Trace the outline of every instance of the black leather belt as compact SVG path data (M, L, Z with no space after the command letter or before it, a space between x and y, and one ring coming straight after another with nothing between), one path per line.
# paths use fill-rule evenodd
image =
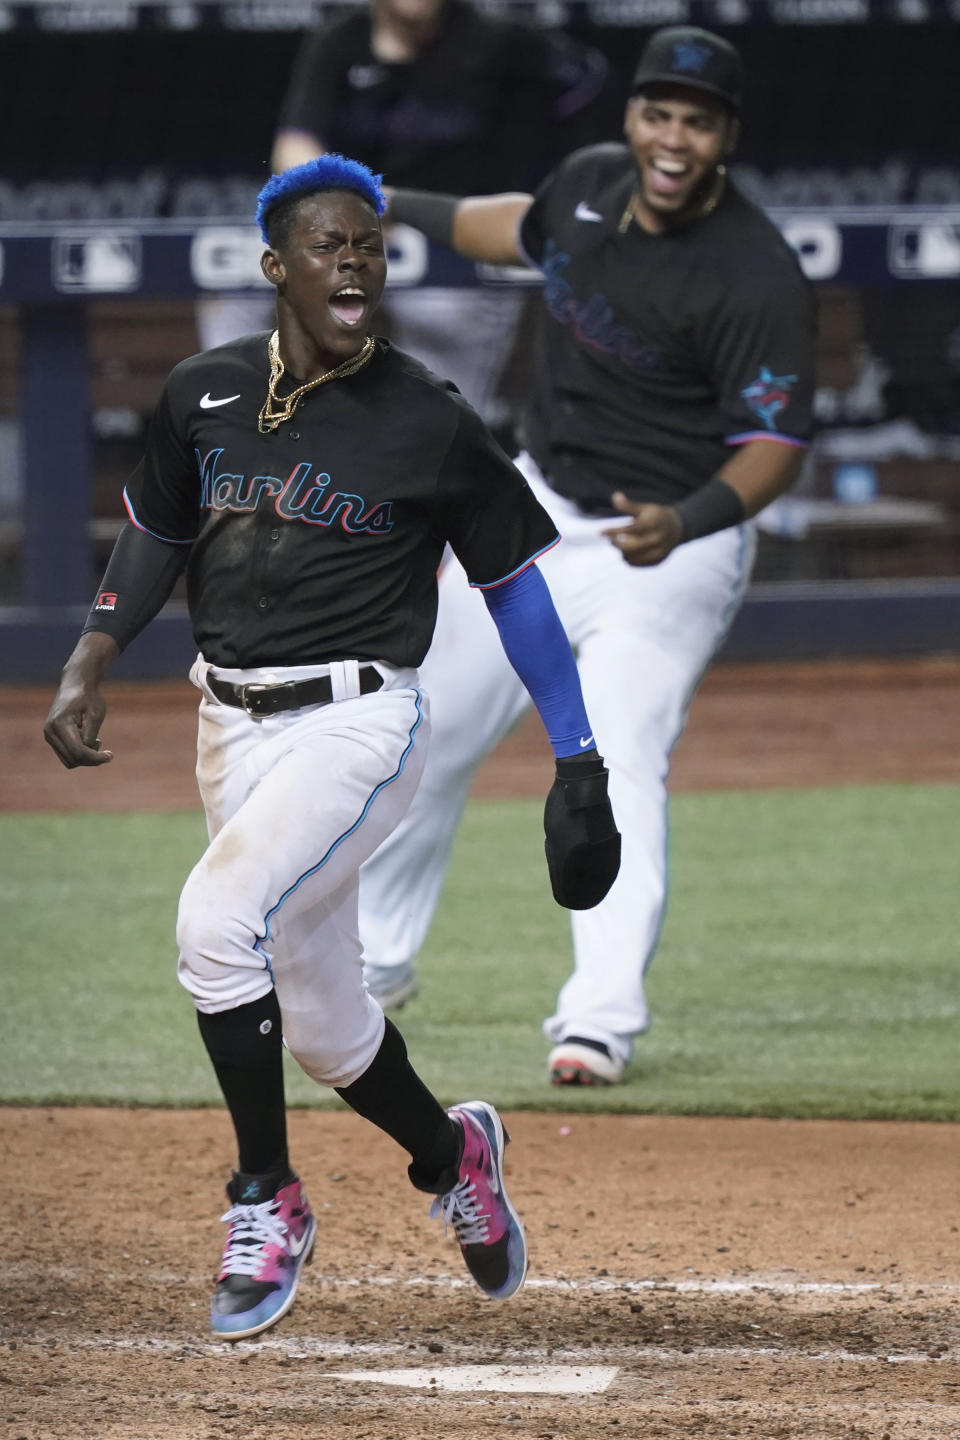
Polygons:
M270 684L256 682L241 684L227 681L208 673L205 684L220 702L243 710L252 717L259 718L312 705L331 703L333 699L332 682L329 674L293 682ZM371 666L363 666L359 673L359 692L364 695L378 691L383 686L383 677Z

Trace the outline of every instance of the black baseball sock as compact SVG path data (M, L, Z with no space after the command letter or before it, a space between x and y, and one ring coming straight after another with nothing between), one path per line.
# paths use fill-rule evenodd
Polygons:
M239 1169L252 1176L289 1169L282 1050L282 1023L276 993L273 989L265 997L246 1005L214 1014L198 1013L199 1028L233 1121L238 1145Z
M462 1146L462 1133L417 1075L409 1061L403 1036L387 1018L384 1039L372 1063L358 1080L336 1091L354 1110L389 1135L411 1155L413 1163L409 1171L411 1180L421 1188L430 1188L451 1176L448 1188L453 1184Z

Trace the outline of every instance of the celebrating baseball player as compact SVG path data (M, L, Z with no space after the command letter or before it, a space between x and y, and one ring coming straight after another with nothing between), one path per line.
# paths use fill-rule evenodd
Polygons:
M550 880L561 904L586 907L600 900L618 871L619 842L570 647L535 562L558 542L554 525L475 413L450 386L370 331L386 276L379 178L353 160L329 154L273 177L259 195L258 216L267 246L261 265L277 296L277 327L190 358L173 369L158 403L145 455L124 493L129 517L54 700L44 735L67 768L110 761L97 738L106 712L101 683L112 661L161 608L183 567L199 655L190 676L201 692L197 772L211 839L182 892L178 916L179 976L197 1006L200 1030L234 1122L240 1160L228 1188L227 1240L212 1306L212 1330L228 1340L254 1335L287 1313L314 1242L316 1222L288 1155L281 1043L306 1071L408 1150L412 1184L435 1197L431 1211L453 1227L472 1278L486 1295L505 1299L521 1286L527 1265L524 1232L503 1186L505 1131L493 1106L478 1100L443 1109L412 1069L401 1035L366 989L357 921L359 866L399 822L422 774L430 729L429 702L417 676L437 615L437 568L446 543L487 602L507 652L540 711L557 760L544 818Z
M667 768L696 686L727 631L748 583L754 549L753 517L797 477L811 427L815 327L811 288L777 229L727 179L724 162L737 140L741 99L741 59L725 39L694 27L655 31L640 58L625 116L625 144L604 144L575 152L548 176L537 193L464 198L400 189L392 197L390 216L479 261L535 265L543 272L543 301L518 465L565 540L542 564L543 573L577 655L584 696L610 771L610 794L624 840L620 876L601 905L572 919L575 966L544 1029L551 1042L548 1073L555 1084L617 1083L649 1021L643 981L660 933L666 897ZM433 743L418 796L401 824L361 873L361 927L371 987L385 1005L399 1005L417 990L414 964L441 890L454 832L477 762L512 728L527 698L499 651L494 630L455 562L442 574L438 627L423 672L433 703Z

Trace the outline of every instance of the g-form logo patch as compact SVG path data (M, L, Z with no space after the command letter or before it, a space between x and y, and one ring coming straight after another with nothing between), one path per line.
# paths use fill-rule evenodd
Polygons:
M118 596L116 592L101 592L98 596L94 608L97 611L114 611L116 607Z
M711 58L712 52L710 48L700 43L692 41L678 42L673 48L673 68L680 71L699 72L705 67Z
M776 429L777 416L789 405L789 388L798 380L796 375L774 376L767 366L762 366L756 379L740 392L752 412L757 415L767 429L772 431Z

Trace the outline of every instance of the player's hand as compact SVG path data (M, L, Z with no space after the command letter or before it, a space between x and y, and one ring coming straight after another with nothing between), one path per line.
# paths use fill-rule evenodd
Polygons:
M650 503L631 502L622 492L615 492L611 500L617 510L632 517L632 523L605 530L604 533L619 550L627 563L634 566L650 566L658 564L683 540L683 523L673 507Z
M608 892L619 871L621 838L617 830L607 793L608 772L596 749L591 749L583 754L556 760L556 777L548 794L544 812L545 850L553 895L558 904L573 910L589 909L598 904Z
M44 727L44 737L66 768L103 765L113 759L113 752L101 748L101 743L97 737L106 713L106 703L98 686L82 679L64 677L57 692Z

